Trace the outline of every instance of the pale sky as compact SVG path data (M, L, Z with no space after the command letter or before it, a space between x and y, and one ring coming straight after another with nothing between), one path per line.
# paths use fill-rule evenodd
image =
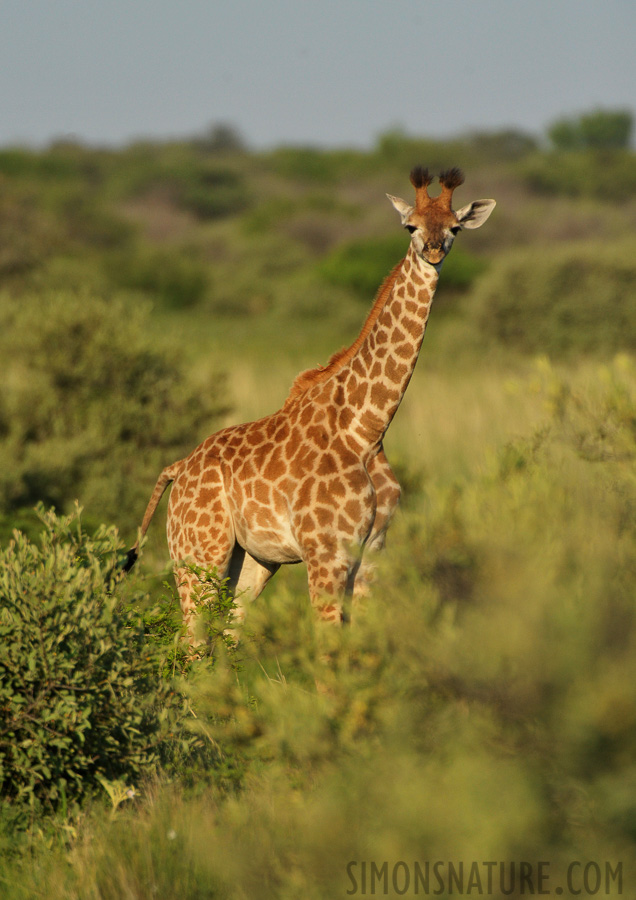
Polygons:
M121 144L135 139L187 136L202 132L213 122L236 126L248 145L256 149L289 144L370 147L381 132L397 127L416 136L447 137L470 131L489 131L511 127L538 134L553 120L597 108L636 110L636 0L341 0L0 0L0 145L23 143L38 146L64 136L92 143Z

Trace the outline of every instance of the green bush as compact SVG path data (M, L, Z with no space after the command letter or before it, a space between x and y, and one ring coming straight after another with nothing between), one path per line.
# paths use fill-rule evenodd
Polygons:
M571 244L555 248L545 248L519 251L496 260L477 286L473 309L482 332L504 343L527 352L560 355L578 352L604 354L636 347L636 246L632 240L615 243Z
M335 163L339 155L310 147L282 147L275 150L269 157L267 161L270 168L279 175L291 179L296 179L312 183L332 183L337 179L338 169Z
M121 198L139 197L158 192L178 207L191 212L202 220L212 220L236 214L249 206L250 199L243 175L228 164L224 164L211 158L209 153L192 144L175 142L163 145L140 143L127 148L122 154L117 167L113 171L108 184L109 192Z
M400 129L394 129L381 134L378 138L374 153L376 158L390 163L396 172L407 173L416 162L421 162L426 165L433 171L443 171L451 165L457 165L472 169L494 163L505 163L523 158L537 149L537 141L532 135L513 129L505 129L501 131L468 133L449 140L441 141L419 136L409 135Z
M61 242L58 228L54 217L39 208L29 191L18 189L4 181L0 181L0 277L3 281L24 276L39 268L46 259L59 249Z
M636 190L636 154L627 150L602 151L594 150L558 151L533 155L517 165L518 174L531 190L541 195L564 195L572 197L590 197L615 203L629 202Z
M630 110L611 111L600 109L583 115L576 119L561 119L552 124L548 130L548 135L552 143L559 149L570 150L593 148L598 149L625 149L629 147L631 134L633 129L633 116Z
M230 169L221 168L217 165L201 164L194 168L191 176L182 180L176 187L176 198L181 207L192 212L203 220L212 220L235 214L247 208L249 204L249 196L245 187L242 177Z
M339 246L320 263L317 270L319 275L330 284L347 289L362 299L369 300L373 297L394 266L403 259L408 249L408 238L397 230L394 235L382 238L372 238L350 242ZM448 288L467 289L485 269L485 264L478 258L460 248L454 247L444 263L440 283Z
M132 245L122 252L114 254L106 260L106 271L111 281L117 288L142 291L169 309L181 309L191 307L201 302L209 291L210 280L207 266L192 253L185 249L173 248L154 248L141 245Z
M82 158L87 159L93 155L91 151L70 145L61 145L42 151L29 150L24 148L5 148L0 151L0 173L11 178L44 181L74 180L87 173L86 167Z
M371 300L394 266L403 259L408 249L408 237L398 231L393 235L382 238L370 238L366 240L358 240L341 245L329 254L318 266L318 274L330 284L348 289L362 299Z
M432 172L448 169L449 164L463 166L471 159L472 154L467 143L461 140L440 141L421 136L409 135L399 128L390 130L379 135L374 151L375 156L389 164L403 178L417 162L429 167Z
M221 656L235 672L241 668L232 631L233 599L215 573L192 567L199 583L196 600L203 640L196 658L191 653L178 603L170 593L156 605L121 573L124 545L115 528L102 526L90 535L81 523L81 509L63 518L40 505L35 509L41 526L36 538L30 539L18 530L0 554L0 801L0 847L2 843L2 819L22 826L33 812L74 814L86 798L105 790L115 808L158 772L185 785L192 777L232 787L241 774L208 736L192 733L193 711L178 688L178 678L188 673L191 678L213 670L216 657Z
M136 527L157 475L166 464L189 452L204 432L212 431L215 417L222 413L220 381L203 392L190 385L177 356L157 346L148 329L148 309L139 304L82 293L29 294L19 298L0 296L0 353L4 361L5 388L0 403L0 507L6 511L32 505L41 500L64 511L77 498L96 522L114 518L122 527Z
M100 528L92 538L83 531L79 516L58 517L41 511L45 527L38 545L17 532L0 557L0 795L19 806L55 808L63 804L74 804L97 788L101 777L107 781L124 780L132 787L158 763L164 734L164 708L168 702L168 682L160 683L156 656L146 646L140 612L125 611L116 593L111 593L111 580L123 547L115 529Z

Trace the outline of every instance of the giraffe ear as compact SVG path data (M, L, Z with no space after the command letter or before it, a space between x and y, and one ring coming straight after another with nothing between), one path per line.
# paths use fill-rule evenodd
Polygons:
M489 217L497 202L491 198L475 201L459 210L455 214L461 226L465 228L472 229L480 227Z
M405 224L414 210L414 207L411 206L402 199L389 194L386 195L400 215L401 216L402 224Z

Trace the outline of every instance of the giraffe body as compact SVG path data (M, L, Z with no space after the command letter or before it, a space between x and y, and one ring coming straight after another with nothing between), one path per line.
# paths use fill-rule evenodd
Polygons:
M442 195L432 200L426 191L431 179L426 171L416 168L410 177L416 189L416 206L390 196L412 238L406 258L396 266L381 289L358 338L350 347L335 354L326 366L300 374L281 410L254 422L227 427L208 438L186 458L162 471L148 506L141 529L143 536L166 486L172 482L167 528L170 553L175 565L182 609L189 622L193 615L193 575L182 565L185 560L216 569L220 577L229 577L240 607L245 598L254 599L282 564L306 562L311 600L323 620L343 621L343 598L355 589L362 591L368 578L368 565L361 566L362 550L380 550L401 493L384 453L382 440L409 383L420 350L442 261L461 227L479 227L494 207L494 201L477 201L455 214L449 205L453 189L464 180L457 169L441 175Z

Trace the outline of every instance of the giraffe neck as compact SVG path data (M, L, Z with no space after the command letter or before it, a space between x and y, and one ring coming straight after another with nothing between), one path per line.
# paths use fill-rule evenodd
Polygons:
M393 281L391 292L373 325L352 358L335 377L341 388L336 395L336 403L342 403L349 408L351 415L351 427L357 439L368 445L376 445L381 441L400 404L410 380L418 358L439 275L435 268L421 260L411 247Z

